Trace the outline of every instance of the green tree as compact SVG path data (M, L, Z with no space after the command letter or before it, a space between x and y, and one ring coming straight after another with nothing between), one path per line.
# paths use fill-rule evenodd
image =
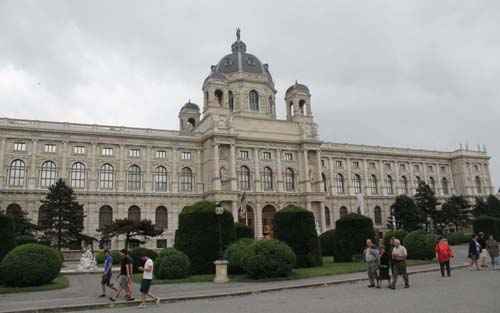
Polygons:
M466 198L460 195L461 196L452 196L446 200L446 202L442 205L440 222L442 222L444 227L448 224L454 224L457 229L461 227L466 226L469 222L470 205Z
M107 225L102 229L97 230L103 234L103 238L112 238L117 236L124 235L125 237L125 248L128 248L129 242L134 239L138 237L143 237L145 240L149 237L154 237L163 234L163 229L152 224L151 220L145 220L137 221L126 219L118 219Z
M391 210L396 220L396 228L405 230L406 232L410 232L419 229L419 225L420 221L418 212L417 207L413 199L405 195L401 195L396 197L395 202L391 205Z
M12 219L13 224L14 228L13 230L13 234L16 240L16 245L22 244L28 242L32 242L36 241L33 233L36 228L36 225L32 224L30 219L27 217L28 213L20 208L16 209L18 210L13 210L5 214Z
M494 195L489 195L486 200L487 206L488 208L487 213L486 215L498 218L500 218L500 200Z
M434 226L434 221L438 218L439 212L437 211L437 207L439 204L435 195L435 193L430 186L423 181L420 181L415 196L415 201L418 211L420 220L425 224L426 231L429 231L429 228Z
M476 217L488 215L488 205L484 198L480 197L476 197L475 199L475 203L473 207L472 213L474 217Z
M66 185L61 178L57 182L49 187L49 191L46 196L42 201L43 211L42 220L41 218L39 228L43 233L45 238L56 244L59 251L63 246L67 246L81 239L81 233L83 230L83 222L84 218L83 205L77 202L72 188Z

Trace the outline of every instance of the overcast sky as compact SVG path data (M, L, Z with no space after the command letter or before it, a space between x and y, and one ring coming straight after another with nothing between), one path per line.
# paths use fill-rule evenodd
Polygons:
M296 80L309 86L312 94L312 108L324 141L448 150L455 150L461 142L477 150L477 144L485 144L491 157L491 168L496 187L500 179L500 144L500 1L373 0L367 1L192 1L10 1L0 0L0 115L5 117L176 129L178 109L189 99L201 105L202 99L201 85L210 68L229 52L238 26L250 52L269 65L278 91L277 100L280 116L284 116L284 90Z

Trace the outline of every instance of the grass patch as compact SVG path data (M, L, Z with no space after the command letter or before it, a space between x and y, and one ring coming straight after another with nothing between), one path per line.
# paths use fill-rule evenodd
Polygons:
M294 269L292 275L288 277L256 280L248 278L246 275L230 275L230 282L265 282L301 279L325 276L329 276L359 272L362 272L368 270L366 264L362 262L356 262L336 263L333 261L333 257L324 257L322 266L318 267ZM168 284L189 283L212 282L214 278L214 274L204 274L202 275L195 275L182 279L176 279L172 280L168 279L161 280L157 279L153 279L153 284ZM407 265L411 266L428 264L432 261L412 260L407 260ZM138 283L142 280L142 274L139 273L134 275L134 281Z
M54 279L51 283L39 286L29 287L9 287L0 285L0 294L18 293L44 291L60 289L67 288L69 285L69 281L64 275L60 275Z

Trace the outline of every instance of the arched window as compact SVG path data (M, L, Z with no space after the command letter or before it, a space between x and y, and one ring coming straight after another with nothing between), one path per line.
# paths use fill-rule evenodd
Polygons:
M40 172L40 186L44 187L48 187L53 184L55 183L56 177L56 164L52 161L46 161L42 164Z
M387 194L394 194L394 186L393 179L391 175L387 175L386 178L386 180Z
M114 171L113 166L107 163L105 163L105 164L101 166L99 173L99 183L100 189L113 189L114 177Z
M342 174L338 173L336 176L336 187L337 193L338 193L342 194L345 193L344 181L344 178Z
M190 118L189 117L188 122L194 129L196 126L196 120L193 118Z
M429 177L429 181L430 187L432 191L436 192L436 188L435 181L433 177Z
M181 184L181 191L184 192L189 192L193 191L193 176L191 168L185 167L181 170L181 178L180 176Z
M166 207L162 206L161 206L156 209L155 220L156 226L161 229L167 229L168 227L168 212Z
M408 180L406 176L402 176L401 179L401 185L403 189L403 193L405 194L409 194L409 191Z
M140 222L141 218L141 211L139 207L135 206L131 206L128 211L128 218L130 221L139 222Z
M267 167L265 167L263 173L263 188L265 191L269 191L273 190L273 174L271 168Z
M221 107L223 104L223 92L221 90L217 89L214 94L217 100L217 102Z
M285 187L286 191L294 191L295 189L295 177L293 169L289 168L287 168L285 172Z
M348 214L348 210L347 208L343 206L342 208L341 206L339 213L340 211L340 216L341 218L347 215Z
M290 115L290 116L294 116L294 106L293 101L290 101L289 105Z
M249 106L251 111L259 111L259 96L257 92L258 91L252 90L249 93Z
M86 168L84 164L80 162L76 162L72 164L71 168L70 179L70 183L73 188L83 189L85 186Z
M329 208L325 206L324 208L325 220L326 226L330 226L331 224L331 217L330 210Z
M16 159L11 162L9 167L8 174L8 185L11 186L24 186L25 182L25 162L19 159Z
M228 103L229 109L232 113L234 110L234 97L232 91L229 91L228 94Z
M153 175L153 187L154 191L159 192L164 192L168 191L168 178L167 169L163 166L157 166Z
M380 207L378 206L377 205L374 209L374 221L376 225L381 225L382 223L382 212Z
M479 176L477 176L475 177L475 181L476 193L478 194L482 194L482 185L481 180Z
M353 183L354 193L358 194L362 192L362 189L361 178L359 174L354 174L352 178Z
M131 165L128 169L127 177L128 189L130 191L138 191L142 188L141 187L142 176L140 167L136 165Z
M6 215L10 216L11 217L20 218L24 216L25 215L22 209L18 204L14 203L13 203L6 207Z
M111 207L106 205L107 206L102 206L99 210L99 229L101 230L105 228L107 226L112 224L113 220L113 211Z
M300 115L305 115L306 111L305 113L305 100L300 100L299 103L299 111Z
M242 190L246 191L250 190L250 171L247 166L242 166L240 170L239 180L240 190Z
M369 190L372 195L378 194L378 184L377 177L375 175L371 175L369 179ZM355 192L358 193L360 192Z
M450 194L449 193L449 188L447 178L443 177L441 182L443 194L446 195Z
M324 192L328 192L328 184L326 176L323 172L321 175L322 176L323 190Z

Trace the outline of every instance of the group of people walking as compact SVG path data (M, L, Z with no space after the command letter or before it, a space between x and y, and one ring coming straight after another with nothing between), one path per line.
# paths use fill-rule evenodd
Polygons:
M405 289L410 287L406 261L407 257L407 251L406 249L397 238L392 238L390 251L386 251L383 245L383 241L377 248L370 239L366 239L366 247L363 253L364 259L368 266L369 288L380 288L381 281L386 280L390 283L388 287L395 290L399 275L403 277L404 285ZM392 281L391 276L390 272L392 272Z
M468 257L471 261L471 269L481 270L488 267L487 260L489 257L490 261L491 270L496 270L497 266L500 265L499 248L499 244L491 234L487 240L484 233L480 232L480 233L474 235L472 239L469 243Z
M120 252L120 271L117 279L118 285L117 289L112 282L112 269L113 259L109 250L105 250L104 269L101 282L102 292L101 297L106 297L106 287L112 290L116 293L108 299L114 302L124 292L126 301L133 301L133 260L129 255L127 249L122 249ZM145 256L141 258L142 266L138 269L143 272L140 289L141 295L141 301L138 307L145 307L145 302L147 297L152 298L157 305L160 301L160 299L150 293L151 284L153 279L154 263L151 258Z

